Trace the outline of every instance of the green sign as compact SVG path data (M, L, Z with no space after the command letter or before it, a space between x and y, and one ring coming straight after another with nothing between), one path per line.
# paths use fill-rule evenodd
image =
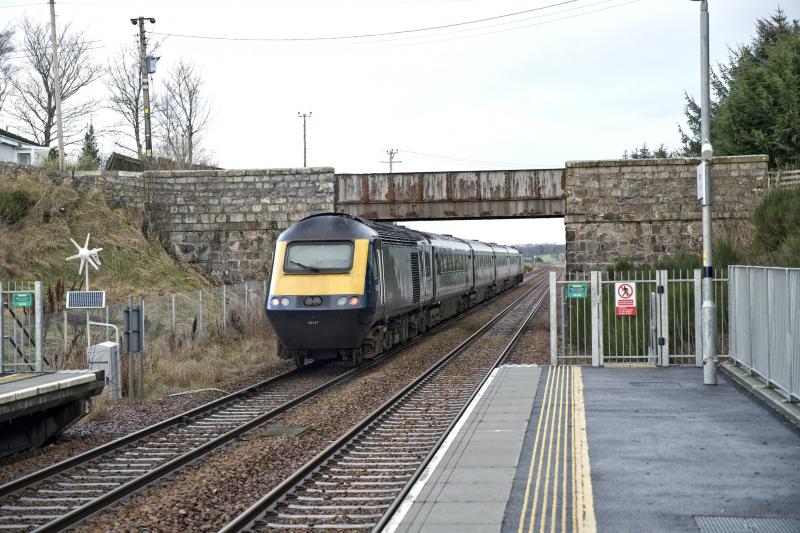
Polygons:
M12 293L12 303L14 307L33 307L33 293L29 292L19 292L17 293Z
M588 283L567 283L567 298L588 298Z

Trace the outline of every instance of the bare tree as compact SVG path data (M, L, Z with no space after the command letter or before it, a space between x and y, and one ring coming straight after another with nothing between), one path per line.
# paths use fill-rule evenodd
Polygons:
M14 50L13 42L14 30L11 26L7 26L6 28L0 31L0 111L2 109L10 88L14 69L11 60L11 55Z
M202 76L193 63L181 59L175 67L169 72L163 88L163 95L160 99L160 107L159 114L163 155L174 160L179 168L189 168L207 157L200 146L200 140L209 122L211 109L210 104L204 93Z
M139 46L135 43L128 45L123 45L109 61L106 69L104 82L110 93L108 108L114 112L120 117L120 121L113 126L112 131L119 137L123 137L125 141L115 140L115 144L121 148L135 152L140 160L143 156L143 107L142 84ZM153 54L158 48L158 43L154 43L149 52ZM132 143L136 147L132 149L128 143Z
M22 21L20 29L23 37L21 50L24 54L25 67L13 82L15 96L11 114L23 124L23 128L40 144L49 145L53 137L55 117L55 94L52 70L52 54L49 25L38 23L26 18ZM97 79L101 73L101 68L91 59L90 46L83 31L73 31L67 23L61 30L58 40L61 86L62 114L65 142L74 141L80 127L86 123L86 117L98 103L93 100L75 104L72 100L76 93Z

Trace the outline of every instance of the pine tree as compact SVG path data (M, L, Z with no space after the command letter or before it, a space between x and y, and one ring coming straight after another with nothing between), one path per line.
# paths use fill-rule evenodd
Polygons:
M100 162L100 154L93 126L91 122L84 137L81 152L79 157L78 170L95 170L99 168Z
M713 101L711 107L711 140L717 155L732 155L762 153L769 155L771 167L800 167L800 24L787 18L779 8L774 15L756 22L756 34L750 43L731 50L728 62L719 66L712 78ZM685 111L689 132L680 129L682 141L681 156L695 156L699 154L700 107L687 93Z

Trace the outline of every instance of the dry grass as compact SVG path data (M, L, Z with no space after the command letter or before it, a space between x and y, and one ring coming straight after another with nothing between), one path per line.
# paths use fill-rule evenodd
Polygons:
M220 323L209 324L201 336L194 328L184 335L176 335L166 331L154 339L148 340L145 370L145 396L150 398L183 391L209 388L236 376L245 374L265 364L278 361L277 352L277 340L263 312L249 312L245 321L241 303L231 305L227 310L227 325L224 329Z

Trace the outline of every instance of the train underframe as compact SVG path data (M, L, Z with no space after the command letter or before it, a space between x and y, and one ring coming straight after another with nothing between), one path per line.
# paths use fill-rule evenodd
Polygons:
M359 366L365 360L372 359L381 353L424 333L434 326L445 320L462 313L478 304L510 289L522 282L522 275L510 279L499 285L495 284L481 288L475 291L396 316L382 319L373 325L358 348L352 349L324 350L294 350L286 349L279 345L279 356L286 359L292 359L298 368L303 367L307 360L334 359L349 361L355 366Z

